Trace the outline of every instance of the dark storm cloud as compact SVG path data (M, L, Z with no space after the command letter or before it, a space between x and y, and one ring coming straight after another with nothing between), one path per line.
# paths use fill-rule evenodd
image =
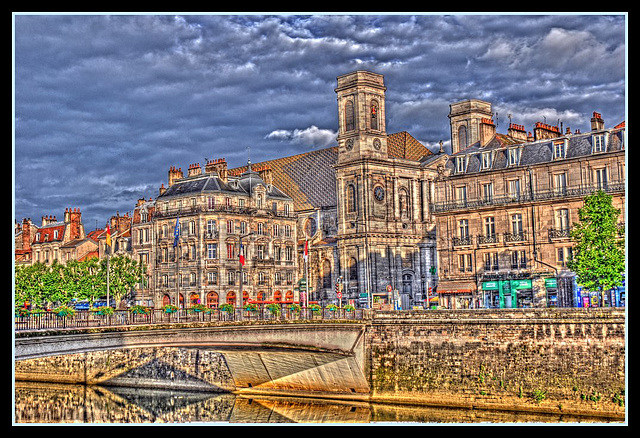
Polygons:
M182 166L224 156L232 167L245 164L249 152L254 163L335 144L337 125L335 88L337 76L361 68L384 74L387 87L387 126L389 132L407 131L426 145L435 148L439 140L449 143L448 104L460 99L479 98L493 102L499 132L505 132L509 113L514 122L528 126L544 118L552 124L561 119L565 127L587 129L592 110L601 112L609 127L625 119L625 16L571 15L416 15L222 16L110 15L15 15L15 219L53 214L60 217L66 207L80 207L87 227L103 226L110 215L131 210L138 198L156 197L170 166Z

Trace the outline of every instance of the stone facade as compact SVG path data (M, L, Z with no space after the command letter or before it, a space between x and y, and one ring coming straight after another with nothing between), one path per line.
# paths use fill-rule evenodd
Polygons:
M370 307L373 303L373 293L388 303L395 298L388 290L394 291L404 308L414 305L423 305L429 287L435 285L432 267L435 263L435 224L428 213L428 178L434 179L436 172L422 165L415 157L399 157L389 153L389 144L385 121L385 87L382 75L364 71L359 71L338 77L337 96L339 112L338 157L336 165L338 229L337 244L345 295L351 299L363 297Z
M225 159L209 161L203 172L198 163L190 166L188 176L184 176L181 169L170 168L168 189L163 187L155 203L149 231L153 244L145 252L144 245L136 241L135 253L139 255L148 254L149 262L153 266L150 284L154 307L158 308L169 303L186 308L199 303L213 308L226 303L241 306L249 300L260 303L267 301L292 302L300 299L293 294L297 271L296 248L296 223L292 199L268 181L268 172L258 173L250 168L236 176L229 174ZM136 223L135 232L143 232L146 227ZM175 238L176 224L179 230L179 238ZM244 258L244 266L240 260L241 253Z
M578 219L578 210L583 204L583 197L600 188L613 196L613 206L621 210L621 234L624 229L625 205L625 132L623 124L606 130L600 114L594 113L591 132L585 133L566 131L563 135L558 127L536 122L533 135L525 134L523 126L511 124L507 135L496 133L492 120L486 117L491 108L490 103L474 100L451 105L451 130L462 133L452 139L453 151L436 183L432 211L436 219L440 305L450 308L483 307L570 307L582 305L575 281L575 274L567 269L567 261L571 254L573 243L570 239L570 229ZM625 305L612 293L607 296L606 305ZM465 135L475 143L465 143Z

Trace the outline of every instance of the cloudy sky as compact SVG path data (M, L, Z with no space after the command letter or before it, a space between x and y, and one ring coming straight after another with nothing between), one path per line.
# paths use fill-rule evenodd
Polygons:
M86 231L104 227L111 214L131 212L138 198L156 198L170 166L188 168L189 164L224 157L232 168L246 164L248 151L253 163L335 145L337 129L336 76L360 69L384 74L387 88L387 132L406 131L433 150L441 139L447 147L450 137L448 114L450 102L476 97L493 103L498 132L506 132L510 120L531 130L537 120L588 131L592 111L599 111L609 128L625 120L626 18L625 14L603 15L404 15L197 15L41 15L15 14L14 23L14 219L29 217L39 225L42 215L62 217L66 207L81 208Z

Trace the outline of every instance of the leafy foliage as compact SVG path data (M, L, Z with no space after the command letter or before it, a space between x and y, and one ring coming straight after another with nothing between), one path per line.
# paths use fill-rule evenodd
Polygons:
M575 223L570 236L576 243L573 252L573 256L567 265L572 271L576 272L578 284L591 291L605 291L622 284L622 275L625 269L624 237L619 236L617 222L621 211L612 206L612 197L602 191L598 191L584 199L584 206L578 210L580 223Z
M44 308L51 304L68 305L73 299L82 300L87 300L92 303L106 296L107 284L106 267L106 260L99 261L93 258L82 261L70 261L65 264L55 262L50 266L40 263L36 263L32 265L16 265L14 278L15 290L15 305L20 306L27 302L33 307ZM144 281L144 266L129 257L123 256L110 257L109 268L109 285L110 293L117 302L132 291L137 284Z

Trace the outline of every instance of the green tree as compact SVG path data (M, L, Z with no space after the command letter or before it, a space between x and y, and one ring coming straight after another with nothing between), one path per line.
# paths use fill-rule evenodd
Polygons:
M133 291L136 285L144 281L144 266L128 256L115 256L110 258L109 263L109 291L111 295L117 303ZM102 295L106 297L106 266L107 264L106 259L101 261L101 272L100 276L104 283L99 285L103 288Z
M600 190L585 198L583 207L578 210L579 222L574 224L570 237L576 242L571 260L567 264L568 268L575 272L577 276L577 283L588 290L601 292L604 304L604 292L612 288L621 285L625 268L624 236L620 237L617 223L621 211L613 207L611 196Z

